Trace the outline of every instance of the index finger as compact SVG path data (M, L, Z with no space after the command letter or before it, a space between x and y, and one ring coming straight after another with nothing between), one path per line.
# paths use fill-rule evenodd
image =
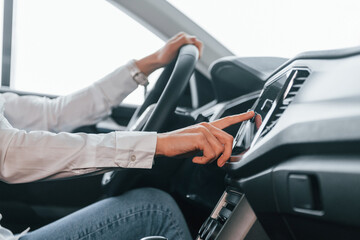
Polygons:
M226 128L234 124L253 118L255 114L254 111L249 111L249 112L237 115L230 116L211 122L210 124L217 128L222 129Z

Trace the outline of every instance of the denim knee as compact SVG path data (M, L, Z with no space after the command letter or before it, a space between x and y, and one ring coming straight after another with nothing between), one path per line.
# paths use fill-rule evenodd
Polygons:
M142 212L151 211L159 215L157 223L161 224L157 227L163 226L161 227L172 229L172 234L174 234L178 237L174 237L170 239L191 239L186 222L180 209L174 199L167 193L161 190L152 188L142 188L140 189L132 190L118 197L115 197L122 206L119 206L119 210L121 207L122 209L126 208L125 214L130 215L134 214L136 212ZM124 201L126 206L124 206ZM168 234L163 234L166 236Z
M142 237L156 235L165 236L171 239L191 239L187 226L180 210L172 197L168 194L160 190L149 188L144 188L130 191L120 196L105 199L92 205L78 211L53 223L25 235L23 239L141 239Z
M152 204L167 207L171 210L172 209L178 209L178 207L174 199L167 193L161 190L153 188L140 188L142 189L138 189L132 190L119 197L121 198L122 197L131 199L135 201L134 204Z

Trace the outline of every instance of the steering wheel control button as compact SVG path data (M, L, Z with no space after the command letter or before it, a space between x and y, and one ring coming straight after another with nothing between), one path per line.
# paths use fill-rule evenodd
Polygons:
M130 158L131 161L135 161L136 159L136 155L132 154Z

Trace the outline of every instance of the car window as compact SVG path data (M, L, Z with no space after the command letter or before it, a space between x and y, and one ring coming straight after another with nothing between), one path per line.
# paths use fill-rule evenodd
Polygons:
M167 1L184 13L205 30L213 36L236 55L243 56L269 56L291 57L303 51L332 49L350 47L360 44L360 1L354 0L333 1L329 0L274 0L270 1L266 0L243 1L235 0L224 0L220 1L212 0L169 0Z
M163 41L137 22L107 1L101 0L14 0L14 6L11 81L11 87L17 90L60 95L64 95L85 87L104 76L131 59L138 59L153 52L163 45ZM136 91L127 98L124 102L135 104L141 104L143 100L143 88L139 87ZM150 78L153 85L159 71Z

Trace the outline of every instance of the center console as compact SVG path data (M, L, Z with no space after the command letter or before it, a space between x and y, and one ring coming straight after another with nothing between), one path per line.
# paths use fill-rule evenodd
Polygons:
M297 56L281 66L268 77L259 97L250 109L256 113L253 119L243 122L235 135L232 156L230 160L224 167L227 174L225 180L228 186L211 214L200 229L197 238L199 240L218 239L222 240L255 239L360 239L360 221L357 209L360 209L359 177L360 173L360 80L360 47L347 49L304 53Z
M275 125L282 114L293 99L310 73L307 68L297 68L282 73L273 77L265 84L260 96L255 103L251 110L255 111L255 115L253 119L243 122L238 131L234 139L232 158L237 161L241 159L246 152L260 139L266 135ZM254 225L257 219L244 194L235 188L228 187L217 204L212 213L202 226L199 231L197 239L200 240L223 239L249 239L252 237L247 236ZM259 224L258 224L256 239L268 239L266 234ZM231 220L228 219L232 216Z
M217 204L210 216L204 223L200 229L198 235L197 240L229 239L244 239L251 229L256 221L256 216L249 204L246 198L243 194L239 192L235 189L229 187L224 193ZM263 239L268 239L264 231L261 232ZM231 220L228 219L232 216ZM261 238L256 238L259 240Z

